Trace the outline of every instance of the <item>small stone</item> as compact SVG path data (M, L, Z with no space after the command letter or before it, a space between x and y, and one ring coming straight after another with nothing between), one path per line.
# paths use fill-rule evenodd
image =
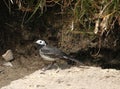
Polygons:
M40 87L40 85L36 85L36 87Z
M12 50L7 50L6 53L5 52L2 56L5 60L6 61L10 61L14 59L13 55Z
M1 73L5 70L0 70L0 74Z
M13 66L11 62L7 62L3 64L4 66L9 67L13 67Z
M71 86L71 84L67 84L67 86Z

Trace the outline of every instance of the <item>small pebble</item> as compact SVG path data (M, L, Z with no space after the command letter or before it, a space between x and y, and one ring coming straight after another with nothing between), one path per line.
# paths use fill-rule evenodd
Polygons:
M3 64L4 66L9 67L13 67L13 66L11 62L7 62Z

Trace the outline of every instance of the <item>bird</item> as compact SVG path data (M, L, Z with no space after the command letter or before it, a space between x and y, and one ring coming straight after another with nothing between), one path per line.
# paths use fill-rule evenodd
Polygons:
M79 64L83 64L81 62L76 59L73 58L67 55L66 53L59 49L55 47L51 46L50 46L43 40L38 40L35 42L38 46L39 50L39 54L43 60L49 61L52 63L44 70L48 70L47 69L51 68L51 66L55 63L57 62L55 61L62 60L66 60L66 61L70 60Z

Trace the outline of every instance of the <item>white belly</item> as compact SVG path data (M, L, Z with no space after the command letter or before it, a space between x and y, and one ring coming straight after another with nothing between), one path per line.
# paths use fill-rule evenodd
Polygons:
M45 60L50 61L55 61L56 59L55 58L51 58L47 56L43 55L40 56Z

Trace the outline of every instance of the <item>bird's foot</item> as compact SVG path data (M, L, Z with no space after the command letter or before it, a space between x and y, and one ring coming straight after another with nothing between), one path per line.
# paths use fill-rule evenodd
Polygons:
M46 67L42 68L42 71L45 71L51 69L51 67L53 66L49 65Z

